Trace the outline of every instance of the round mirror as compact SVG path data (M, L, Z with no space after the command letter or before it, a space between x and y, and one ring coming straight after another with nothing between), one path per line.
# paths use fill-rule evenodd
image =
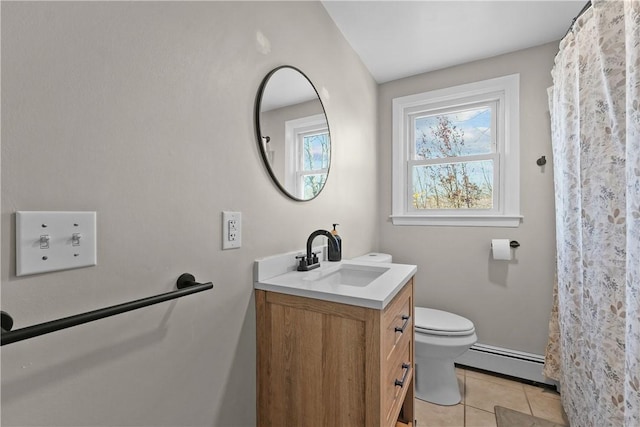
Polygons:
M323 189L329 173L331 150L330 132L324 108L315 88L306 75L293 66L281 66L271 71L262 82L258 94L255 111L255 124L258 145L265 165L274 182L283 193L294 200L306 201L315 198Z

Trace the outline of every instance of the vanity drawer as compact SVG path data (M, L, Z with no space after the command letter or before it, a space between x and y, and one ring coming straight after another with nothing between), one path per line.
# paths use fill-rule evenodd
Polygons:
M406 338L410 338L413 334L414 327L413 316L413 279L411 279L391 302L384 311L382 319L381 329L382 337L382 353L384 360L389 360L394 358L394 353Z
M386 366L383 375L382 395L383 409L383 415L387 425L395 425L401 407L408 389L413 387L413 376L414 372L413 353L413 341L407 336L400 340L393 353L393 357Z

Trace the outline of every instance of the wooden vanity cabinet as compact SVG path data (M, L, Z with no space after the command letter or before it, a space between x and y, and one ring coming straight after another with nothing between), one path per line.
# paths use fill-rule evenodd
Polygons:
M414 314L413 279L410 279L386 307L380 310L260 290L256 290L257 336L257 425L278 427L325 426L412 426L414 418L414 345L413 322Z

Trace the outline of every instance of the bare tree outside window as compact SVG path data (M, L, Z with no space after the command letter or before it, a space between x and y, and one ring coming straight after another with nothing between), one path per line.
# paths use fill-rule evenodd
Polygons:
M303 165L301 174L304 198L312 198L316 196L323 187L326 180L330 154L329 137L327 131L319 134L304 135L302 145Z
M484 154L492 152L491 127L491 108L482 107L470 110L424 117L416 121L415 160L426 160L413 166L413 206L417 209L491 209L493 205L493 161L485 159L473 159L474 155Z

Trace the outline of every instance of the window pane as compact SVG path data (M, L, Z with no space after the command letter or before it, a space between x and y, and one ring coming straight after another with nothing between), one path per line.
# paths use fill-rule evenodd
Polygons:
M414 209L493 209L493 160L478 161L414 166L412 170L413 185L412 200Z
M306 199L315 197L320 191L323 187L325 183L327 175L326 173L321 173L323 174L306 175L302 177L303 191L303 198Z
M303 139L302 162L303 164L302 171L310 171L326 169L328 168L330 151L329 144L329 135L327 131L323 133L304 135Z
M491 133L492 110L490 106L484 106L446 113L419 117L415 119L415 151L414 160L421 160L452 157L485 154L493 152L493 139Z

